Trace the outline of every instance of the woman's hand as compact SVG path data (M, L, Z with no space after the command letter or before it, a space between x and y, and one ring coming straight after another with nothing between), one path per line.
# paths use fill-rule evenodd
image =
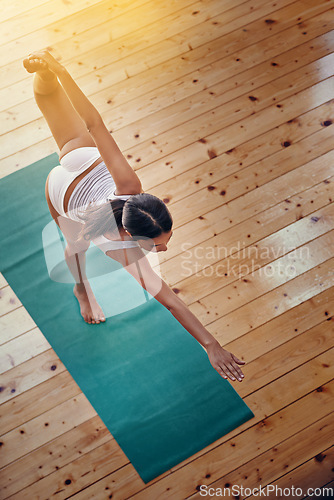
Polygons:
M28 56L29 61L33 60L37 61L40 63L44 62L46 66L45 69L48 69L55 73L56 75L64 69L64 67L46 50L39 50L41 51L36 51L32 53Z
M214 342L206 348L209 359L211 364L222 377L226 379L228 376L232 380L238 379L241 382L244 376L239 366L237 366L241 364L245 364L245 362L239 359L233 354L226 350L222 348L218 342Z

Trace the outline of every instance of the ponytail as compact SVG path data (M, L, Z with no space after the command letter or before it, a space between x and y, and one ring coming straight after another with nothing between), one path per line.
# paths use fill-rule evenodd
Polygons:
M117 198L98 205L92 205L87 208L84 213L82 213L80 217L84 223L84 225L79 235L78 239L91 240L107 232L111 232L117 229L122 229L122 220L123 208L126 201L119 198Z

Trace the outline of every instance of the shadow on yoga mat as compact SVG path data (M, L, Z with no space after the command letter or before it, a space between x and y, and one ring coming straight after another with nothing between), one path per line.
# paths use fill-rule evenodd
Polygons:
M49 278L42 242L42 231L51 220L44 194L44 187L47 174L58 162L58 156L54 154L0 180L1 262L3 274L48 341L91 403L142 479L146 483L197 452L253 417L253 413L242 400L228 381L223 379L212 367L204 349L178 322L165 307L150 296L126 312L118 314L120 304L126 303L135 295L141 296L143 290L133 277L115 262L115 272L93 278L93 288L97 298L109 317L103 325L88 325L82 319L72 291L74 283L57 283ZM91 253L108 260L108 267L112 261L93 246Z

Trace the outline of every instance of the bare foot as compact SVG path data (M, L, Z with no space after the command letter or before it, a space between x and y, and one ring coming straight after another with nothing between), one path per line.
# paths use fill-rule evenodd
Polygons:
M73 292L79 303L82 317L85 321L90 324L97 324L101 322L105 322L105 317L101 308L97 302L89 284L85 282L85 285L81 284L76 284L74 287Z
M23 64L25 68L29 73L40 72L48 72L48 66L46 62L41 59L37 58L32 59L28 58L23 59Z

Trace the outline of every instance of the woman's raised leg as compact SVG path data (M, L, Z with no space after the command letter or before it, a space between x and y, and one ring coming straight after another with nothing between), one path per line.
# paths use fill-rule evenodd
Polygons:
M35 98L37 104L44 116L60 151L60 157L73 150L80 147L87 147L96 146L84 123L73 107L65 92L59 83L55 74L49 70L46 63L39 59L25 59L23 62L24 66L28 72L35 73L33 86Z

